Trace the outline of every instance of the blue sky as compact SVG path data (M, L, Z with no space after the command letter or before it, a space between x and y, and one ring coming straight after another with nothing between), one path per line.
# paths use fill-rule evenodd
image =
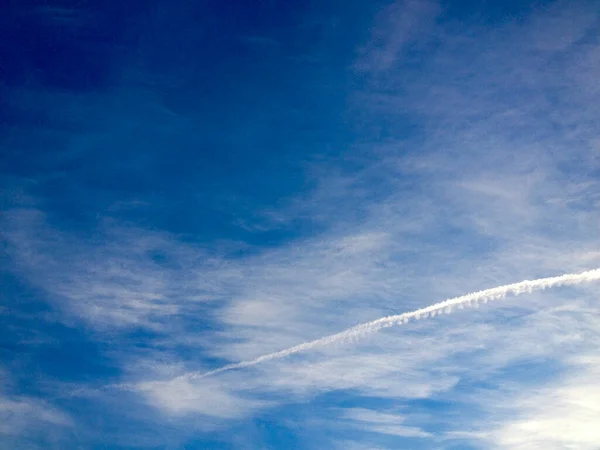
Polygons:
M277 351L381 317L411 311L462 294L524 280L600 268L600 11L595 1L516 2L431 0L326 2L240 1L26 1L12 2L0 19L0 422L0 449L480 449L596 449L600 440L600 313L598 283L556 287L381 330L377 333L204 378L195 375Z

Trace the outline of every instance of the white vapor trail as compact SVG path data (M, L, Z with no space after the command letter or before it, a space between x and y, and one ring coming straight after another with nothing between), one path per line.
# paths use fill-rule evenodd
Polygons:
M571 285L600 280L600 268L576 274L570 274L533 280L527 280L471 293L450 299L410 312L385 317L349 328L341 332L310 341L279 351L264 355L252 360L229 364L208 372L187 374L183 378L194 379L203 378L230 370L254 366L266 361L283 358L296 353L336 343L345 342L359 338L369 333L376 332L384 328L403 324L412 319L418 319L430 317L444 313L449 313L456 307L461 308L476 305L480 301L485 302L504 298L510 294L517 295L559 286Z

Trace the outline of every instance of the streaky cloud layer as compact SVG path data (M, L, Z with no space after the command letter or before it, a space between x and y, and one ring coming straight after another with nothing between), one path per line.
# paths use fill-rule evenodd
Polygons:
M501 299L510 294L516 295L561 286L573 285L600 280L600 268L575 274L566 274L559 276L528 280L474 292L440 302L414 311L401 314L388 316L351 327L343 331L272 353L266 354L252 360L229 364L208 372L185 374L182 378L196 379L212 376L226 371L254 366L267 361L284 358L290 355L315 348L354 340L388 327L404 324L413 319L418 320L423 318L432 317L439 314L452 312L454 308L470 307L482 302Z

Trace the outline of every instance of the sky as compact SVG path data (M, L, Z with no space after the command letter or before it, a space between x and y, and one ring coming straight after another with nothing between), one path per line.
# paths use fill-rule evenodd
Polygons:
M18 0L4 3L0 27L0 449L330 449L339 450L432 449L597 450L600 439L600 283L594 281L528 292L343 339L251 365L218 370L334 334L359 324L419 309L458 296L502 285L600 268L600 8L596 1L405 0L371 1Z

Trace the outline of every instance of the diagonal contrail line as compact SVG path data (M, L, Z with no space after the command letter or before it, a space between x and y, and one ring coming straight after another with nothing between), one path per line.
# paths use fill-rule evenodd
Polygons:
M403 324L413 319L417 320L443 313L450 313L456 307L460 308L476 305L481 301L485 302L505 298L508 294L517 295L559 286L573 285L600 280L600 268L576 274L565 274L560 276L528 280L479 291L452 298L414 311L385 317L369 322L357 325L340 332L261 356L251 360L228 364L214 370L202 373L190 373L182 376L182 378L195 379L208 377L223 372L257 365L263 362L283 358L293 354L336 343L345 342L349 340L359 338L367 334L379 331L384 328Z

